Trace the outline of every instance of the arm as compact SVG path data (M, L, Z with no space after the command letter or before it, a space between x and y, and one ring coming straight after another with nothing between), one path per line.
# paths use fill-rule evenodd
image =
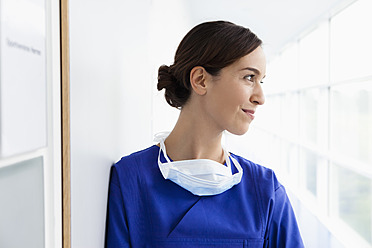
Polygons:
M295 248L299 248L304 247L297 223L293 210L285 190L283 186L280 185L275 191L275 197L272 202L273 204L271 220L267 234L267 238L268 242L267 247L273 248L276 247Z
M123 197L121 191L118 181L118 175L116 171L115 167L112 167L110 179L108 199L107 214L106 223L106 227L105 248L127 248L131 247L130 244L128 228L126 215L124 207Z

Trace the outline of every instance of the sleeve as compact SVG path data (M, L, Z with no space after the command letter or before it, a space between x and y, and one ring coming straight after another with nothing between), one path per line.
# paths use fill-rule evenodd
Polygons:
M111 170L108 198L107 211L106 223L106 227L105 248L127 248L131 247L130 244L128 228L127 219L124 206L123 198L120 187L118 178L118 174L114 165Z
M299 230L298 226L292 207L287 195L284 187L281 184L275 191L275 197L273 200L273 204L271 220L267 234L267 238L268 244L264 247L274 248L278 247L293 248L300 248L304 246Z

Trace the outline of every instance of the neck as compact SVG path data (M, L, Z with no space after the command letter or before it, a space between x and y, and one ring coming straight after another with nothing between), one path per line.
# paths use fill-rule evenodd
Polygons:
M221 140L223 131L213 126L213 122L208 121L201 113L195 110L195 108L182 108L179 118L174 128L168 137L165 142L168 156L174 161L180 160L197 159L210 159L224 164L224 155L221 144Z

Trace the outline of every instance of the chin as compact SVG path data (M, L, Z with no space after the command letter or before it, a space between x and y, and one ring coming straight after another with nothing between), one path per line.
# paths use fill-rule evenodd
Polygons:
M249 125L243 128L238 129L228 130L227 131L235 135L239 135L240 136L245 134L245 132L246 134L249 128Z

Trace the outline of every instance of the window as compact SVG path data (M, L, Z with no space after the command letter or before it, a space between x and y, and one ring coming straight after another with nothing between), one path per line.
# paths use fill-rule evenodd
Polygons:
M262 114L255 125L254 131L261 140L260 147L265 148L266 152L257 155L265 158L262 161L273 166L286 186L301 199L332 232L345 246L372 248L372 45L372 32L369 32L372 16L369 12L372 8L372 0L357 0L324 23L319 25L306 35L299 38L296 43L290 45L268 64L267 91L267 100L262 110Z
M306 144L306 145L315 147L322 150L327 149L327 138L326 134L328 117L327 118L328 102L328 94L327 89L319 88L312 88L301 91L300 100L300 136L302 143Z
M328 82L329 68L328 70L329 60L329 35L328 23L325 23L300 40L299 45L299 63L300 79L301 87L305 87L324 84Z
M331 19L331 33L330 42L331 78L333 82L343 81L371 75L372 53L371 45L372 43L372 32L369 31L372 21L372 16L370 12L372 8L372 1L368 0L359 0L347 8Z
M319 163L317 155L315 153L308 150L302 149L300 157L301 161L300 164L302 168L303 172L303 176L304 180L303 180L305 188L308 191L315 197L317 196L318 189L317 185L317 181L318 165Z
M331 181L332 180L332 197L331 201L332 209L331 213L333 217L338 218L343 221L370 243L372 242L371 214L372 200L372 188L371 179L370 179L351 170L335 164L332 167Z
M362 161L371 165L372 163L372 84L372 80L368 81L362 82L352 82L331 87L331 123L330 132L331 150L338 154L346 154L354 159Z

